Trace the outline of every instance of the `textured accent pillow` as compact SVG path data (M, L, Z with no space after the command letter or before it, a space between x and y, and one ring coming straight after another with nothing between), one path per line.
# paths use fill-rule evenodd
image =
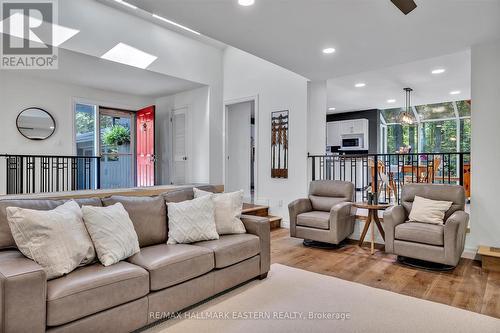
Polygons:
M199 241L219 239L215 222L215 205L211 194L210 195L178 203L167 203L168 221L168 239L167 244L187 243L191 243Z
M7 217L13 237L20 251L27 257L41 265L47 275L47 279L52 279L73 271L76 267L92 262L95 258L95 253L93 245L85 227L82 217L82 212L78 204L74 201L69 201L51 210L46 211L27 209L16 207L6 207Z
M110 206L104 207L82 206L83 219L96 250L97 256L104 266L109 266L127 258L140 251L138 237L129 216L127 212L120 202Z
M445 214L450 208L453 202L444 201L440 201L423 198L424 197L415 196L409 216L409 222L418 222L443 225L444 221Z
M213 195L213 199L215 204L215 220L217 232L219 235L230 234L236 234L247 233L243 223L240 219L242 211L244 190L228 193L221 193L213 194L209 192L194 188L194 197L197 198L209 195Z

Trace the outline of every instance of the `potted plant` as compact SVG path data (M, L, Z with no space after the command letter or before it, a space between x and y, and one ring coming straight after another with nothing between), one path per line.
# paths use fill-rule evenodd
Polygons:
M116 145L120 146L127 143L130 143L130 130L120 125L114 125L114 126L106 130L104 134L103 135L103 141L106 145L110 145L111 146Z

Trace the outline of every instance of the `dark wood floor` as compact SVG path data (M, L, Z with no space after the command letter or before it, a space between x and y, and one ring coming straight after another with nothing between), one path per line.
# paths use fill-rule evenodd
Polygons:
M466 259L462 259L458 267L450 272L432 272L403 266L396 262L396 257L378 250L374 255L370 255L369 246L362 248L351 242L342 248L334 250L326 250L303 247L302 240L289 237L289 229L277 229L272 232L271 251L272 263L277 263L335 277L394 292L419 298L441 303L500 318L500 273L492 273L482 272L480 262Z

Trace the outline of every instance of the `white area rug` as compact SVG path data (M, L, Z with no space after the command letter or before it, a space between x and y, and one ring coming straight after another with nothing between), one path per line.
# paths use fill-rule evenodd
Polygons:
M267 280L254 281L244 286L147 330L148 333L193 332L249 332L253 333L270 332L418 332L451 332L455 333L462 332L500 332L500 320L495 318L441 304L402 295L335 278L277 264L273 264ZM317 319L309 318L311 312Z

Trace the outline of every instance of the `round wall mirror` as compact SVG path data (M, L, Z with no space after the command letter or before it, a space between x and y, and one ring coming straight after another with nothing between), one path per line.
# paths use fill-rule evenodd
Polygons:
M29 139L34 140L44 140L50 137L54 133L55 129L55 122L53 117L46 111L40 108L33 108L28 108L20 112L17 118L17 128L22 135Z

